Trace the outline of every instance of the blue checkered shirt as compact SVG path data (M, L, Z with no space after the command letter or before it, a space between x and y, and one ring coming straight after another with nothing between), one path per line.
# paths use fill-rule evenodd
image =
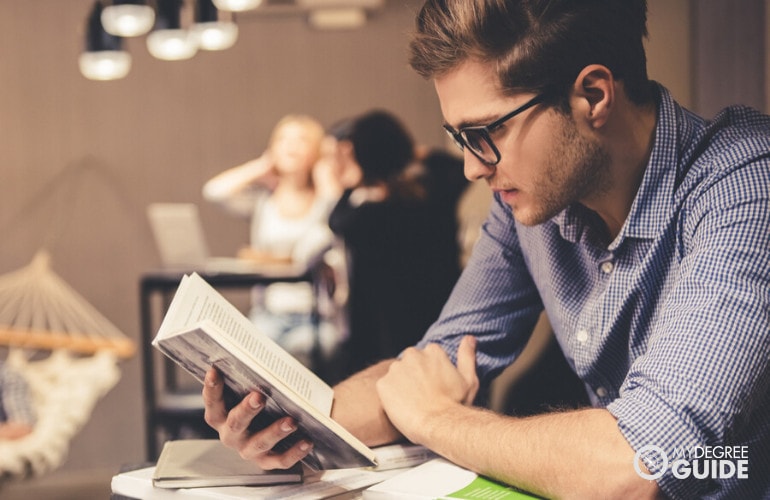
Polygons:
M551 220L531 228L515 222L509 207L495 197L472 257L439 318L420 343L439 342L454 359L461 336L470 332L478 337L477 367L483 384L488 384L522 349L540 312L545 309L566 359L586 385L594 406L607 408L617 419L620 430L635 450L647 445L657 446L673 459L676 450L692 446L748 446L749 479L676 479L669 469L657 482L669 497L769 498L770 489L770 118L744 107L730 107L708 122L678 106L664 88L659 86L658 115L654 147L640 187L621 232L607 247L594 229L595 215L579 205L570 206ZM657 472L653 457L642 456L653 474Z

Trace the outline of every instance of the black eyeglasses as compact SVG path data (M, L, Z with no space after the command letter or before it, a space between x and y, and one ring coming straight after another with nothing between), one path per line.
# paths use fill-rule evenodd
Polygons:
M501 159L500 153L491 138L490 133L507 121L544 100L546 94L539 94L521 106L491 123L487 125L462 127L457 131L447 124L443 125L445 130L459 148L463 150L467 147L477 158L486 164L491 165L496 165Z

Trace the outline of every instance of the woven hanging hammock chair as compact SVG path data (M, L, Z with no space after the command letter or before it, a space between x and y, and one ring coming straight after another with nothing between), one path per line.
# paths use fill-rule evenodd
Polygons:
M0 348L6 352L5 367L23 376L27 383L36 417L32 432L16 440L0 440L0 477L25 477L43 474L60 466L66 457L71 440L88 420L95 405L120 379L119 361L135 354L135 344L52 270L48 253L40 250L29 265L0 277Z

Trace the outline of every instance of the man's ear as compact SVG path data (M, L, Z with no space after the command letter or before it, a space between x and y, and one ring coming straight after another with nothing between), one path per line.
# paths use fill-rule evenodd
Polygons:
M580 117L588 123L593 128L601 128L607 121L615 101L615 81L612 73L606 66L594 64L585 67L576 78L573 89L573 112L576 118Z

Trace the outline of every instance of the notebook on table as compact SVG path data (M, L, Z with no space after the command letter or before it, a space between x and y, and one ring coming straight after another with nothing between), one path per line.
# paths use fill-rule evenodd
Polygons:
M164 446L153 475L153 486L163 488L188 488L218 486L261 485L302 482L302 467L298 464L289 469L284 469L267 471L259 468L254 464L241 458L235 450L225 447L219 440L209 439L168 440Z

